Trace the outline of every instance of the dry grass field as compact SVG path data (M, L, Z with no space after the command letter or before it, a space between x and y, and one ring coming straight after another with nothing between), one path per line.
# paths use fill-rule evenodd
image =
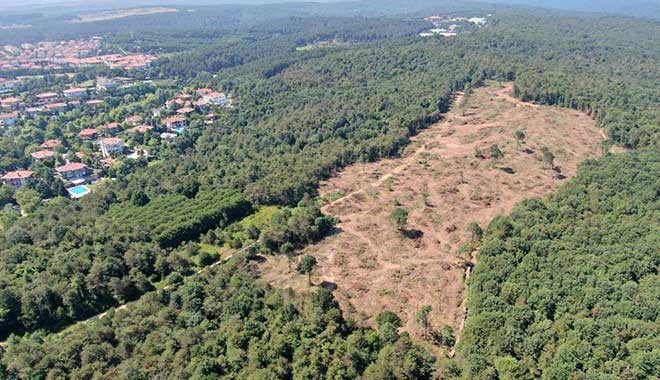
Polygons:
M416 336L422 332L415 322L415 314L422 305L432 305L431 322L435 329L447 323L460 333L464 312L466 264L479 258L458 251L469 239L466 227L471 222L478 222L484 229L495 215L510 212L515 204L526 198L543 196L554 191L575 173L580 162L600 155L603 135L587 115L571 110L523 103L511 96L513 85L492 83L469 96L465 107L455 106L443 121L418 134L401 158L383 160L375 163L352 165L321 185L321 195L340 194L340 198L324 206L323 211L339 218L336 234L302 252L313 255L320 261L313 278L314 283L332 287L346 314L364 324L373 324L373 317L383 310L392 310L404 318L404 329ZM269 257L260 267L263 277L278 287L308 288L306 278L291 271L285 257ZM388 217L397 204L409 211L407 230L418 231L418 238L406 237L399 233ZM555 156L555 169L548 169L542 159L541 147L548 147ZM496 143L505 154L501 159L490 158L490 147ZM526 134L525 142L519 145L513 135L519 129ZM477 157L480 150L484 157Z

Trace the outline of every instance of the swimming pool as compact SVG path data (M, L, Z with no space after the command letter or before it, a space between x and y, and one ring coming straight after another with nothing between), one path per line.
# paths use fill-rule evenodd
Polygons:
M179 134L182 134L185 130L187 128L183 127L179 127L174 130Z
M83 185L80 185L67 189L69 193L71 198L79 198L84 196L91 192L91 191L88 187Z

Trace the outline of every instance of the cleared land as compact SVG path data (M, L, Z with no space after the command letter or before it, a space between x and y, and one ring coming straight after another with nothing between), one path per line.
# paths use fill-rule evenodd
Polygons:
M461 97L443 121L417 135L402 158L384 160L374 163L353 165L321 185L320 193L331 200L322 210L340 218L336 234L302 252L314 255L320 263L312 281L334 289L345 313L364 324L372 324L374 316L386 309L394 311L404 319L404 329L417 335L422 332L415 322L415 315L422 305L432 305L431 325L438 329L444 324L452 325L457 332L461 330L464 313L465 274L468 263L477 259L459 250L470 239L466 227L471 222L477 222L485 228L495 215L510 212L516 203L530 197L540 197L555 190L574 174L580 162L600 155L603 135L587 115L571 110L523 103L511 96L512 85L492 84L478 90L467 99L467 106L459 107ZM263 277L278 287L307 288L306 277L293 273L285 257L269 257L260 267ZM403 237L389 219L389 214L398 203L410 213L407 229L419 237ZM555 156L555 169L549 169L543 162L542 147L547 147ZM490 158L490 147L496 143L505 154L501 159ZM525 142L520 146L513 135L518 129L526 133ZM476 157L479 149L484 158Z
M79 15L78 19L77 19L72 22L81 23L111 20L135 16L140 16L164 13L171 13L179 11L175 8L163 7L152 7L150 8L139 8L93 13Z

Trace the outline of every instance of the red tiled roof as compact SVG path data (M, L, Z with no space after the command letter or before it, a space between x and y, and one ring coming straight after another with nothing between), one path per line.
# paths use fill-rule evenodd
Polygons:
M95 129L89 128L88 129L84 129L80 131L79 136L83 137L90 137L95 135L99 132Z
M144 133L148 131L153 129L154 128L148 125L139 125L135 127L128 129L127 132L138 133L136 132L143 133Z
M124 142L121 138L111 137L107 138L103 138L101 141L101 143L106 145L123 144Z
M57 93L51 92L44 92L46 93L37 94L36 97L40 99L50 98L52 97L56 97L57 95Z
M61 141L57 139L51 139L43 142L40 146L42 148L53 148L57 146L61 145Z
M172 116L163 120L164 123L167 124L173 123L186 121L186 118L181 116Z
M33 172L28 170L20 170L16 171L8 172L1 178L6 180L15 179L23 179L31 177L33 174Z
M101 127L104 129L114 129L119 128L119 123L115 122L112 122L107 124Z
M39 151L38 151L31 153L31 156L36 159L40 159L49 158L53 157L55 153L53 151L47 150L41 150Z
M70 93L83 92L88 91L84 88L68 88L70 89L66 89L62 92L66 93Z
M189 107L184 107L186 108L182 108L176 111L179 114L186 114L190 113L194 111L194 109Z
M65 172L70 171L79 170L87 168L87 167L88 166L83 163L77 163L73 162L75 163L71 163L55 168L56 171L62 173L60 172Z

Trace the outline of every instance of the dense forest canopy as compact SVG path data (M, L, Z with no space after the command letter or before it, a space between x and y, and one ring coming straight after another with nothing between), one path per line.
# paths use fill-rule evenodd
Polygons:
M107 40L125 49L135 42L146 52L170 53L140 75L147 78L173 81L178 87L219 87L236 95L236 105L222 112L214 124L195 123L151 165L143 163L78 202L59 197L21 218L12 210L4 210L0 235L0 336L16 334L0 352L0 376L22 378L151 378L162 376L169 378L324 378L420 378L461 376L467 379L528 378L561 379L578 372L581 378L649 378L659 371L657 298L659 197L658 149L660 142L660 54L658 22L600 16L463 5L481 17L493 11L486 26L452 38L417 36L429 24L411 16L393 16L401 2L392 1L380 8L387 17L348 17L330 6L303 5L300 12L269 5L252 14L239 7L200 8L188 15L173 16L166 33L153 26L169 20L166 15L139 16L145 32L134 36L135 17L107 23ZM442 118L455 92L490 79L515 82L515 95L523 100L578 109L591 114L612 142L636 151L586 163L575 180L550 199L526 201L509 217L497 218L488 229L470 288L470 314L457 361L440 365L405 335L399 336L394 318L376 331L359 329L344 320L330 293L296 295L275 291L257 280L247 260L222 264L217 273L182 280L204 264L195 242L213 235L230 236L235 223L266 204L283 207L267 230L250 229L245 233L269 242L262 253L285 253L329 234L332 224L311 200L320 181L346 165L398 155L414 134ZM56 329L147 294L133 310L58 336L36 330ZM44 122L1 140L5 166L19 165L22 149L49 124ZM167 347L153 342L169 336ZM57 33L81 33L79 28ZM66 347L64 355L53 347Z

